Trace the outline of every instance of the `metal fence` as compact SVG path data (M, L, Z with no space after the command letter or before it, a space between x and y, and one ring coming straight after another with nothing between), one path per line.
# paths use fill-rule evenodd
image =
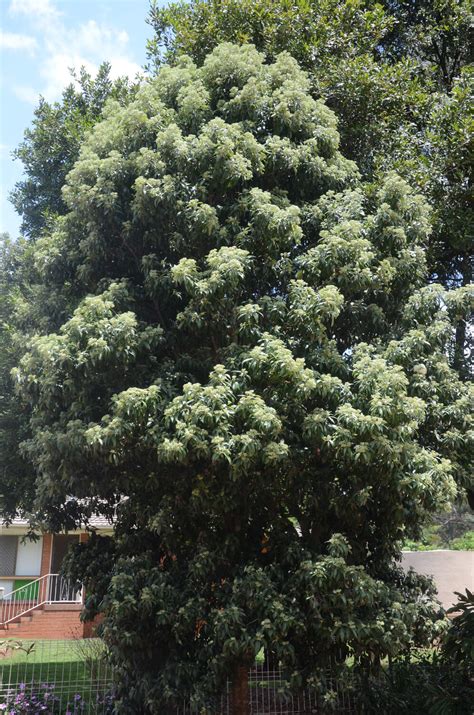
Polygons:
M215 708L215 715L233 715L233 711L231 699L231 685L229 680L226 686L225 693L219 698L217 700ZM184 700L181 706L176 711L176 715L201 715L201 709L198 707L192 707Z
M10 623L17 621L20 617L33 611L46 604L80 604L82 600L82 584L72 582L59 574L46 574L38 578L27 582L23 585L5 594L4 589L0 587L0 626L5 626Z
M47 715L112 715L114 708L112 667L107 662L105 646L101 640L92 638L73 640L0 640L0 710L15 715L22 713L43 713ZM248 703L245 709L248 715L323 715L336 712L340 715L352 715L356 712L350 690L347 686L331 676L331 671L321 677L323 688L317 690L306 688L289 696L285 688L284 675L280 669L266 662L259 662L248 670L248 682L246 687ZM232 684L228 681L225 693L217 700L213 715L232 715L234 709ZM176 711L176 715L200 715L201 709L191 707L184 702Z
M284 674L279 667L262 662L254 665L249 672L249 715L320 715L330 712L335 712L339 715L352 715L356 712L350 690L331 675L330 671L321 675L321 681L322 689L304 688L296 693L288 694L284 686Z
M98 639L68 640L25 640L17 641L10 639L0 641L0 709L9 713L42 712L47 715L107 715L113 712L112 693L112 671L106 660L104 644Z

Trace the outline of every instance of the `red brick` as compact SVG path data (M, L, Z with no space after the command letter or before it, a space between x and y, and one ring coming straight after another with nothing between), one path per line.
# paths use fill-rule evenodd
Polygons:
M80 610L66 611L36 609L29 614L21 618L19 622L10 624L3 632L4 637L9 637L29 639L71 639L84 637L84 625L80 620Z

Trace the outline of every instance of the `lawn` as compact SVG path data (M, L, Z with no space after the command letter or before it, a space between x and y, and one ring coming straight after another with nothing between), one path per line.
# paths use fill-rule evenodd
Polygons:
M53 692L57 699L56 707L50 712L64 712L68 703L74 702L74 696L81 696L76 698L77 704L83 701L88 705L82 710L75 709L76 712L103 712L96 707L97 699L102 697L108 689L111 681L111 669L104 660L104 648L102 643L96 639L71 641L53 640L24 641L6 640L0 641L0 703L4 702L8 696L19 691L24 686L24 692L29 696L33 693L44 692L44 684L53 685Z

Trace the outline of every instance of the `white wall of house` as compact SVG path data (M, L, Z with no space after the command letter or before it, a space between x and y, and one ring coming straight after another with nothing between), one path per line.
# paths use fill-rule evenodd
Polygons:
M21 539L19 540L17 552L16 567L16 575L21 576L40 576L42 549L43 542L42 537L35 541L26 541L22 543Z
M0 579L0 589L3 589L3 591L0 590L0 594L3 598L3 596L7 596L13 589L13 584L14 584L13 580Z
M457 600L455 592L465 592L466 588L474 592L474 551L434 550L432 551L423 551L403 552L402 559L402 566L407 570L411 567L418 573L433 576L438 592L438 597L445 609L455 604Z
M7 533L2 529L0 532L0 590L0 594L8 599L8 594L13 591L15 585L15 581L14 577L36 577L40 575L43 540L41 536L36 543L28 540L22 541L22 534L13 534Z

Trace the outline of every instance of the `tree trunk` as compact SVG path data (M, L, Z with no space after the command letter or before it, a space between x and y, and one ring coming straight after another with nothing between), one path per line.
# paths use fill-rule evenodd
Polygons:
M456 327L455 334L455 343L453 367L457 370L461 378L465 377L466 367L465 363L466 363L465 349L466 343L466 325L464 320L460 320Z
M231 711L232 715L250 715L249 688L248 665L239 665L235 670L234 676L232 680L231 695Z
M472 340L467 331L467 325L465 320L460 320L456 326L455 335L455 342L453 366L458 372L462 379L468 379L472 369ZM465 286L470 285L472 281L472 269L470 256L464 255L461 265L462 285Z

